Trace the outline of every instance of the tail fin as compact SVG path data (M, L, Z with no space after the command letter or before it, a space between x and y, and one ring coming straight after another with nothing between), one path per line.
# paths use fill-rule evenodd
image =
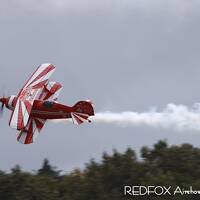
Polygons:
M72 119L74 123L79 125L80 124L84 123L85 121L92 122L88 119L90 116L94 116L94 110L93 105L91 101L81 101L77 103L73 106L73 112L71 114Z

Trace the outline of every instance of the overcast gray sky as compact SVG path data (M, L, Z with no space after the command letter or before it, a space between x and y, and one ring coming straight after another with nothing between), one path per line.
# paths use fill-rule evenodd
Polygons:
M39 64L46 62L56 64L57 70L51 79L60 82L64 87L59 101L71 105L81 99L92 99L96 106L96 111L102 111L109 110L114 112L127 111L134 111L141 112L155 106L161 109L168 103L183 104L189 107L200 100L200 11L200 2L196 0L168 0L164 1L156 0L56 0L12 0L1 2L0 11L0 79L1 93L6 92L10 94L16 94L29 76ZM171 145L186 142L199 146L200 132L184 132L180 133L172 130L155 129L143 126L135 128L131 127L123 128L111 125L95 124L86 124L80 127L71 124L59 123L61 124L48 123L34 145L24 146L16 142L16 131L9 128L8 123L10 114L8 110L1 120L0 160L0 169L8 170L16 164L20 164L25 170L39 169L42 159L47 158L56 166L67 171L75 167L83 167L88 160L93 157L99 160L103 151L111 152L113 148L123 151L129 146L137 150L144 145L152 145L160 139L167 139Z

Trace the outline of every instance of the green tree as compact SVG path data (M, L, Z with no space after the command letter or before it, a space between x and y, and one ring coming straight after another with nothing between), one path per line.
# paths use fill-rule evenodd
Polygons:
M28 173L23 171L20 166L16 165L8 174L0 170L0 199L13 200L95 200L108 200L112 199L116 200L135 199L136 198L128 196L126 198L123 194L123 189L125 185L151 185L172 186L172 188L176 188L178 186L187 189L191 186L195 189L200 190L200 148L196 148L189 144L186 144L169 146L166 141L159 141L152 148L144 147L141 150L141 158L138 159L134 150L129 148L123 153L113 150L113 154L103 153L101 162L97 162L93 159L89 162L83 170L75 170L68 174L60 175L59 171L54 166L53 168L47 159L44 160L41 168L35 173ZM145 199L158 200L173 199L169 196L149 196L138 196L136 200ZM177 200L194 199L198 197L182 195L173 197L173 198Z
M38 170L37 174L40 176L47 176L58 177L60 173L60 171L56 170L56 167L51 166L49 161L48 159L44 159L43 164L41 168L41 169Z

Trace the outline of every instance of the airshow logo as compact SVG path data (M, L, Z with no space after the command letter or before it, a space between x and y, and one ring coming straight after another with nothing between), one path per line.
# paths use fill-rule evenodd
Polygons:
M184 195L200 195L200 190L194 190L192 186L188 187L190 188L185 189L178 186L176 188L172 188L172 186L124 186L124 195L127 196L148 196L152 195L161 196L167 196Z

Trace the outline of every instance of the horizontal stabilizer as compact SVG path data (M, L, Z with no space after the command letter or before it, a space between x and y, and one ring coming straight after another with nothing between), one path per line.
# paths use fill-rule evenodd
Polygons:
M88 120L89 116L90 115L86 114L73 112L71 114L74 125L75 124L79 125L87 121L90 121Z

